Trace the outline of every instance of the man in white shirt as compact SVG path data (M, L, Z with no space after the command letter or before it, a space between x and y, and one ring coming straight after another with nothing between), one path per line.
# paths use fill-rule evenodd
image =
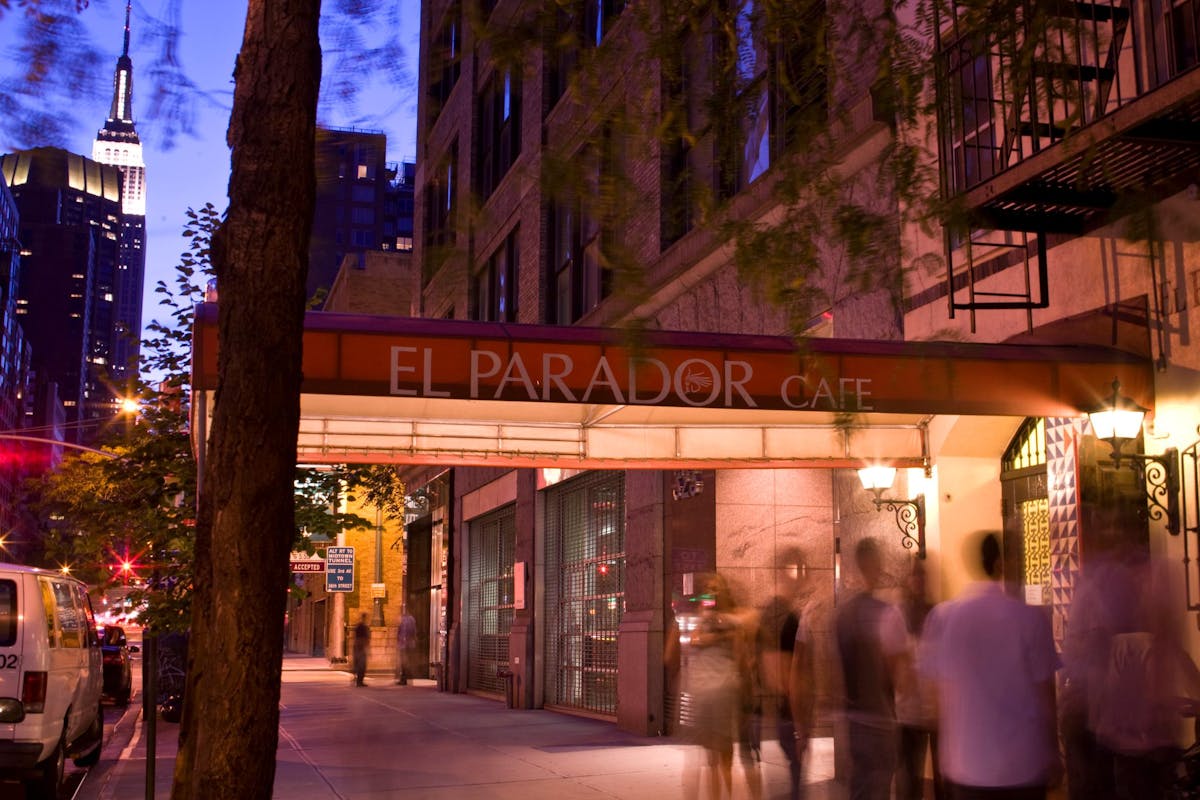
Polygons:
M936 684L939 718L939 754L942 773L954 800L1044 800L1048 787L1057 781L1060 769L1057 744L1054 676L1059 664L1047 615L1006 594L1001 583L1001 547L996 535L988 532L980 544L981 565L987 580L973 584L962 597L936 607L927 619L919 659L921 669Z

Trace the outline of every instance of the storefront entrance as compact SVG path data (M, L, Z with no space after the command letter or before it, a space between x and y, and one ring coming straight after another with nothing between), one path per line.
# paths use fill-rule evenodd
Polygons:
M514 605L514 586L515 506L510 505L470 522L469 571L469 588L467 592L468 689L503 694L509 666L509 636L512 624Z
M546 491L546 653L545 668L546 704L611 715L617 712L617 634L624 608L625 534L624 476L621 472L601 471L589 473Z

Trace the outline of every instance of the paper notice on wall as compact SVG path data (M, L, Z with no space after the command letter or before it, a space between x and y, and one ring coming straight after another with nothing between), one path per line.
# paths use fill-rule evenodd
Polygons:
M1042 584L1024 585L1024 593L1025 603L1029 605L1036 605L1038 606L1045 605L1045 588Z

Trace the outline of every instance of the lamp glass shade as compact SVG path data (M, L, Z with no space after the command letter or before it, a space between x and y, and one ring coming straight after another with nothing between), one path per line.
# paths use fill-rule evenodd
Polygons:
M1141 430L1144 415L1144 411L1136 408L1109 408L1103 410L1091 412L1089 416L1094 434L1098 439L1135 439Z
M896 471L895 467L877 466L871 466L858 469L858 475L864 488L868 490L877 490L889 489L893 485Z

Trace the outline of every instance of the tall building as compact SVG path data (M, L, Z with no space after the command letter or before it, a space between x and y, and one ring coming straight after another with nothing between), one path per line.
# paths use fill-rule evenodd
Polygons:
M25 406L33 401L29 394L29 366L30 350L17 315L17 298L19 285L21 244L18 238L19 220L15 201L4 180L0 175L0 432L10 432L24 427ZM0 533L15 529L19 523L18 491L26 473L26 449L19 441L0 441Z
M310 242L310 258L307 288L309 297L331 288L345 255L392 248L385 246L396 234L385 230L387 200L395 174L386 161L386 136L383 132L348 129L317 128L316 163L317 185L315 210Z
M393 173L385 198L385 214L382 249L403 252L411 252L413 248L414 196L416 165L410 161L388 166L389 172Z
M691 345L691 369L738 334L802 339L801 349L898 355L893 378L827 364L828 373L873 383L875 396L839 421L817 413L817 399L774 394L796 413L772 423L762 410L734 419L722 434L717 413L620 425L633 393L591 406L581 422L578 460L550 451L533 469L535 442L465 456L463 437L410 473L409 489L433 500L408 530L410 607L427 613L421 632L448 688L502 695L516 685L516 705L576 708L641 732L670 730L675 699L663 681L663 641L689 622L685 605L698 573L720 571L741 603L759 609L803 580L821 687L831 686L830 613L856 586L847 554L866 535L885 542L888 573L908 575L915 550L927 555L935 598L952 597L969 581L960 556L973 530L1003 530L1008 581L1027 603L1041 607L1061 640L1075 587L1104 549L1125 544L1172 556L1181 588L1171 599L1177 611L1200 609L1196 507L1200 373L1196 212L1200 83L1195 4L1112 0L1071 4L1022 4L1021 26L1000 26L971 3L950 3L944 17L906 17L886 3L704 3L657 38L623 0L581 0L547 12L532 0L498 0L474 9L458 0L422 4L414 251L425 317L507 325L427 324L448 338L497 335L561 341L561 364L578 363L587 330L520 334L521 324L635 327L649 346L657 329ZM1113 460L1083 413L1106 397L1116 372L1153 419L1128 447L1140 458ZM882 73L872 59L893 49L864 46L864 31L887 33L885 21L935 53L937 70L906 87L897 60ZM645 455L607 462L587 450L596 426L628 444L661 435L667 467ZM898 181L905 167L931 175L927 192L965 215L916 219ZM880 461L899 468L894 509L862 488L853 468ZM746 275L805 236L809 246L768 277L776 305ZM523 371L529 359L509 363L503 380L529 382L520 399L544 401L553 391ZM939 104L899 116L896 97L935 82ZM729 372L692 379L686 369L676 386L714 392ZM455 374L456 363L429 348L426 374ZM438 398L441 426L456 395L448 383L420 396ZM916 353L932 342L947 352L944 370ZM498 407L470 409L471 419L514 420ZM1023 374L1011 360L1036 353L1043 366ZM968 396L986 386L995 410L985 413ZM1082 390L1067 404L1055 393L1077 377ZM953 360L959 347L978 354L978 369ZM904 394L904 414L877 414ZM790 386L822 385L822 376L797 376ZM824 728L831 698L821 690L819 724ZM1186 626L1189 650L1200 652L1195 626ZM510 20L525 46L502 38ZM813 459L823 440L845 446Z
M1110 0L1074 4L1020 3L1020 25L998 25L994 4L950 3L907 19L889 3L736 2L672 6L680 17L645 14L619 0L585 0L553 7L527 0L423 3L414 251L423 320L325 313L309 315L299 458L406 464L404 600L419 622L420 664L448 690L486 693L520 708L551 707L602 716L643 735L672 730L693 706L686 666L723 603L772 615L802 610L816 673L816 732L844 748L832 619L864 582L851 554L868 536L879 542L892 587L923 571L935 602L963 593L978 562L977 531L1000 531L1006 589L1050 623L1058 646L1067 644L1077 592L1110 556L1165 558L1138 603L1136 629L1176 634L1190 656L1200 655L1200 632L1187 615L1200 609L1200 440L1200 229L1200 66L1195 4ZM218 357L208 349L197 384L215 391ZM1104 432L1103 419L1138 411L1124 434ZM906 89L936 89L937 104L904 103ZM196 315L213 341L217 315L211 308ZM772 262L766 287L749 279L762 260ZM913 84L903 66L935 60Z
M55 384L64 409L69 440L85 441L117 413L118 401L126 389L112 380L111 365L117 342L124 337L116 307L122 225L121 192L122 176L118 169L57 148L37 148L3 155L0 169L13 194L19 214L18 236L22 255L16 312L32 349L32 365L39 387Z
M133 67L129 54L131 5L127 4L125 20L123 50L117 60L113 82L113 96L109 114L93 145L92 158L98 163L117 166L123 178L121 201L123 217L120 235L120 257L114 281L113 332L109 374L113 383L128 389L137 377L141 330L142 303L145 263L145 231L146 197L145 168L142 146L134 124L132 107Z

